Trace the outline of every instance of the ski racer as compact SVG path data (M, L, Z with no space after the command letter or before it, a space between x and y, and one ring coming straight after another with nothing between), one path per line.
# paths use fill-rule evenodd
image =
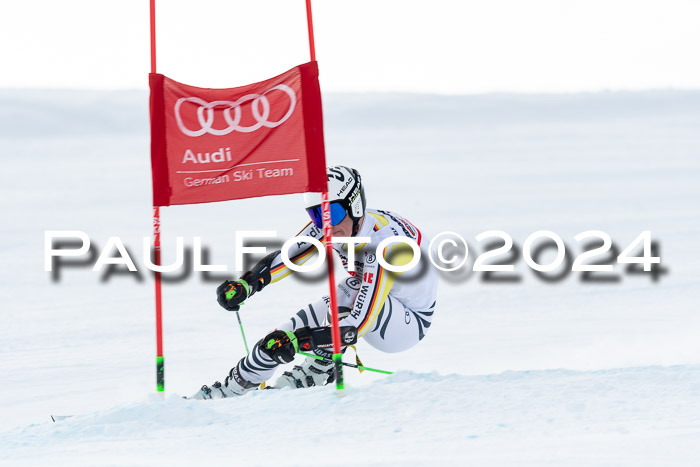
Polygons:
M382 253L387 262L395 266L409 264L414 252L403 243L392 243L380 252L376 251L380 241L393 236L408 237L421 247L421 257L426 258L427 244L418 228L402 217L392 212L367 208L364 189L358 170L343 166L327 168L328 189L333 237L369 237L370 242L354 246L354 272L349 263L348 244L334 242L333 246L349 276L337 284L338 310L341 329L357 330L355 335L383 352L398 352L411 348L423 338L431 324L437 295L437 273L432 267L419 267L428 264L427 260L420 261L419 266L402 273L389 271L379 264L376 255ZM325 296L304 307L274 331L256 343L251 352L232 368L222 384L218 381L210 387L205 385L192 397L196 399L222 398L236 396L255 389L272 377L278 366L292 361L300 343L330 324L329 297ZM293 271L285 265L279 250L265 257L236 281L226 281L217 288L217 298L220 305L229 311L238 311L243 302L272 284L290 275ZM312 352L324 360L306 357L302 363L285 372L271 385L275 388L303 388L327 384L334 379L332 353L315 347ZM304 197L311 220L296 236L307 236L323 241L321 204L321 194L308 192ZM311 242L300 241L289 247L289 259L298 266L306 263L318 251Z

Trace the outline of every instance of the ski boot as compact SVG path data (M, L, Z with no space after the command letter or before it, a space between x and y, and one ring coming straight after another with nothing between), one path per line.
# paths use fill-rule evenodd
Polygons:
M291 371L285 371L275 382L271 387L278 389L289 387L294 389L299 388L306 388L316 386L322 386L334 381L334 367L332 361L332 354L318 348L313 350L313 353L324 358L324 360L319 360L309 357L305 357L304 361L299 365L295 365Z
M214 382L211 387L205 385L196 393L188 398L197 400L210 399L219 399L243 395L244 393L258 388L258 384L248 382L239 376L238 371L238 365L229 372L223 385L218 381Z

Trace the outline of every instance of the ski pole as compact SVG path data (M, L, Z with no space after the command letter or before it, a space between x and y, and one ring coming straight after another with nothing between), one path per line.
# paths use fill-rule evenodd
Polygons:
M238 311L236 311L236 314L241 332L247 356L250 353L249 350L243 327L241 320L240 315Z
M340 364L346 366L359 369L360 370L364 370L369 371L386 374L393 374L393 372L384 370L376 369L359 365L357 365L340 361ZM308 357L315 358L313 359L329 362L333 362L333 360L322 357L317 355L304 352L296 352L299 354Z
M240 316L239 312L240 311L236 310L236 314L243 340L247 356L250 352L247 343L244 330ZM226 297L229 301L231 299L239 293L243 293L238 291L232 284L226 293ZM239 280L239 284L244 288L247 296L248 289L248 285L243 281ZM243 303L241 301L241 306Z

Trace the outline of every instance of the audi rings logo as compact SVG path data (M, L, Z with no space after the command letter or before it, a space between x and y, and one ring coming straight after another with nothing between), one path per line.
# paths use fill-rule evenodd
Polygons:
M209 102L197 97L188 97L178 99L174 107L175 116L179 129L186 135L193 137L201 136L207 133L217 136L223 136L235 131L246 133L255 131L262 127L274 128L285 122L293 113L296 103L296 96L293 90L288 86L281 84L271 88L262 94L248 94L235 101L217 101ZM288 111L277 121L269 121L271 110L269 98L265 95L275 90L283 91L289 98ZM184 124L181 112L181 107L186 101L197 105L197 118L200 129L190 129ZM256 123L248 126L242 125L241 121L243 116L242 105L252 100L250 107L253 119ZM224 128L215 128L215 108L223 108L223 117L228 126Z

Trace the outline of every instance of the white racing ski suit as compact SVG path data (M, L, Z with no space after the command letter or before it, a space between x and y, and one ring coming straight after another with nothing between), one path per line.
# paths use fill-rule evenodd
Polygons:
M417 228L406 219L392 212L380 210L367 209L363 223L356 237L370 237L370 243L355 246L354 271L349 271L347 244L334 243L333 248L339 255L350 276L340 281L337 286L337 293L340 325L352 325L358 329L358 336L374 347L385 352L399 352L415 346L425 335L432 322L437 292L437 273L428 260L428 243ZM269 379L278 365L260 350L257 344L249 355L240 361L233 374L251 383L260 383ZM329 297L325 296L301 309L277 329L292 331L304 326L318 327L330 323L329 306ZM399 266L407 264L413 257L411 248L402 243L392 243L381 252L376 251L380 241L392 236L407 237L416 242L421 248L421 260L414 268L402 273L389 271L379 264L376 254L382 254L388 263ZM298 266L304 264L317 254L316 248L309 242L300 241L289 248L289 259ZM294 272L282 262L281 252L270 263L271 283L279 281ZM296 236L308 236L322 241L323 231L310 222Z

